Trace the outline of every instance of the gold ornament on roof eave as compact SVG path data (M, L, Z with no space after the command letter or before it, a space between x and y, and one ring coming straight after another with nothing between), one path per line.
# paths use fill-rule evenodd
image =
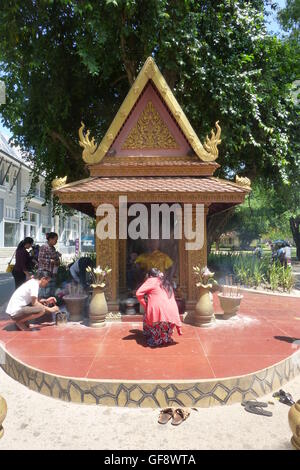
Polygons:
M79 130L79 145L84 149L83 152L82 156L83 160L87 163L93 163L95 160L93 156L97 148L94 137L90 140L89 135L90 137L90 130L87 130L86 135L83 134L83 129L84 131L85 126L83 122L81 122L81 126Z
M239 177L237 174L235 180L236 184L237 184L246 188L251 188L251 180L249 178L245 177Z
M215 157L213 160L217 159L218 155L218 150L217 146L221 143L222 140L220 139L221 133L221 127L219 126L219 122L218 120L215 124L217 130L216 134L212 128L211 133L211 137L210 139L207 135L204 145L205 148L208 153L211 156Z
M57 189L65 185L67 180L67 176L59 178L57 178L53 179L51 183L52 189Z

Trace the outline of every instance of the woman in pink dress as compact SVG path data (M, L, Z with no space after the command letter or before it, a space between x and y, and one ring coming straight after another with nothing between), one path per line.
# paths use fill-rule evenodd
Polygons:
M172 336L175 325L180 336L181 334L181 322L177 304L175 300L173 289L170 283L161 271L153 267L148 273L146 280L140 288L136 292L136 296L140 303L144 307L145 313L143 327L144 334L147 338L147 344L150 346L158 346L173 342ZM147 295L147 301L144 299Z

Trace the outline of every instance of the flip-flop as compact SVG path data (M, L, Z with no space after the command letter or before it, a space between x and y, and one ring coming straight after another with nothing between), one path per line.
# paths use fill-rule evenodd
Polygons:
M244 405L247 412L259 415L271 417L273 414L273 413L262 408L264 408L268 406L268 404L261 402L246 402L246 404Z
M158 421L159 424L166 424L173 416L173 408L165 408L167 409L162 409L159 416Z
M285 404L289 406L291 406L295 404L295 402L293 399L291 394L284 391L285 390L280 389L279 391L274 393L272 396L276 398L279 398L279 402Z
M188 418L190 414L190 410L187 408L178 408L174 410L173 414L173 418L171 422L172 425L180 425L182 422Z
M264 402L260 402L253 400L248 400L250 401L245 401L240 404L243 406L250 405L262 407L267 407L268 405L268 403Z

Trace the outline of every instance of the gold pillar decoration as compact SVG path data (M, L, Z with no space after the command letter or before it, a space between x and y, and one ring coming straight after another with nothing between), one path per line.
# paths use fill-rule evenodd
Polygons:
M187 293L187 252L185 249L185 240L183 235L182 238L178 240L178 248L179 254L178 252L179 260L179 286L183 293L186 299ZM183 227L182 219L181 221L177 220L179 224L181 222L182 229ZM183 212L183 206L181 203L181 208L182 210L181 215ZM176 213L176 216L179 217L179 213Z
M207 240L206 225L206 221L208 210L208 206L205 206L204 209L204 241L202 249L198 250L186 250L186 258L187 291L187 310L194 308L195 304L198 299L198 289L196 286L196 280L194 274L193 267L197 265L204 268L207 264ZM192 227L194 231L196 227L196 208L193 204L192 209Z
M116 302L118 297L119 279L119 241L117 237L116 239L107 238L103 240L98 237L96 232L96 258L97 266L101 266L103 269L107 266L112 269L111 273L107 277L107 283L105 289L105 295L107 300L111 302ZM116 234L118 238L118 236L118 208L116 208ZM101 219L98 215L96 218L96 226Z

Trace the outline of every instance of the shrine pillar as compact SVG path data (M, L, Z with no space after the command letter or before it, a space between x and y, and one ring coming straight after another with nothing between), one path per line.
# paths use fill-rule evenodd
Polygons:
M119 250L118 227L118 207L115 207L116 213L116 239L109 238L101 239L97 236L97 229L96 232L96 265L104 268L107 266L113 270L108 275L106 280L105 295L107 301L109 312L119 312L119 302L118 298L119 290ZM96 226L103 217L96 216Z
M186 311L193 311L198 300L198 289L196 286L197 279L194 275L193 267L197 265L198 266L203 267L207 265L207 225L206 221L209 208L207 204L204 207L204 226L200 229L204 231L204 240L203 247L198 250L185 250L185 255L186 269L185 267L186 275L186 281L187 287L186 291L187 295L186 307ZM196 228L196 207L193 203L191 210L192 224L192 228L194 232ZM184 239L184 244L189 240Z

